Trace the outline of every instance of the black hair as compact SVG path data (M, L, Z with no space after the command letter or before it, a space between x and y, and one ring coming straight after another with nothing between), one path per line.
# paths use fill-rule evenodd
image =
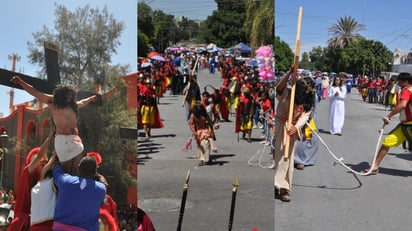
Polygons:
M397 80L408 81L408 83L412 83L412 78L411 74L406 72L403 72L399 74Z
M315 83L310 77L306 77L304 78L296 81L295 96L295 104L299 105L303 105L304 111L307 112L314 108L315 102L316 91L315 87Z
M75 87L71 85L57 85L53 92L54 104L57 108L61 108L60 109L69 107L73 109L74 112L77 112L78 108L77 109L76 95L77 91ZM71 92L73 95L71 102L67 102L67 97Z
M199 102L197 102L195 106L194 108L193 106L192 112L194 115L194 116L198 118L202 116L208 116L207 113L207 112L204 106Z
M342 78L339 76L335 76L333 79L332 86L337 86L335 84L335 80L338 79L340 80L340 84L339 87L342 87L343 83Z

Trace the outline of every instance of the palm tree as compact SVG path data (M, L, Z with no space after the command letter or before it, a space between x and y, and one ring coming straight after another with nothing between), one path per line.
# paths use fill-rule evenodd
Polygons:
M365 26L363 24L359 24L355 19L350 16L349 17L345 16L344 18L341 17L338 21L338 23L328 28L329 34L333 37L328 40L328 46L334 48L343 48L357 39L360 39L365 38L356 32L360 31L365 29Z
M262 45L273 44L274 32L274 1L272 0L256 1L250 0L246 2L246 9L245 32L249 36L250 40L250 46L254 49Z

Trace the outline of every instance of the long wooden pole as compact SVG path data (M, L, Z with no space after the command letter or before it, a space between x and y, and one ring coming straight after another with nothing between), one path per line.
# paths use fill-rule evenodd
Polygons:
M193 76L196 70L199 58L199 56L197 56L194 67L190 74L189 75L189 81L190 79L190 77ZM185 93L185 94L182 101L182 107L183 107L187 97L189 88L190 88L190 80L189 82Z
M299 62L300 46L300 33L301 25L302 11L302 7L299 7L299 11L297 27L296 41L295 54L294 63L293 76L291 88L291 92L290 103L289 108L288 123L287 129L290 130L291 129L294 111L295 91L297 75L297 71ZM287 134L286 139L284 157L286 161L289 157L290 140L290 136L288 135Z

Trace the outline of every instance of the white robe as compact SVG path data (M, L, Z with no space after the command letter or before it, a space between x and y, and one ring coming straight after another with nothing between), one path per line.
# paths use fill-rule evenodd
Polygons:
M328 96L330 100L329 114L330 128L330 132L331 134L335 134L342 133L342 129L344 124L345 110L344 100L346 96L346 86L342 85L342 87L332 86L329 89ZM335 95L338 91L339 95L335 97Z

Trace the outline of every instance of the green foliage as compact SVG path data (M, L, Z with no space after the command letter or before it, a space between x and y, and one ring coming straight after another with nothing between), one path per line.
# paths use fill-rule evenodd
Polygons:
M149 39L146 34L145 35L142 31L138 30L138 57L146 57L150 50L150 46Z
M333 25L328 29L329 33L333 37L328 40L328 46L334 48L343 48L350 44L354 41L358 39L363 39L363 36L355 32L357 32L365 29L365 26L363 24L359 24L355 19L350 16L348 17L344 17L339 19L337 23Z
M150 44L158 51L163 51L169 46L182 42L190 41L196 43L214 43L219 47L227 48L232 47L240 42L248 43L254 50L263 45L273 44L274 24L274 4L273 0L264 0L260 1L248 0L215 0L217 4L217 10L205 20L198 24L194 21L183 16L179 22L173 15L166 14L159 10L154 11L145 2L139 3L138 8L139 25L138 32L139 30L138 44L146 44L143 40L145 37L140 35L140 31L147 36ZM148 25L152 14L152 24L153 29L147 28L142 28L141 24ZM139 56L145 56L147 52L139 52ZM152 31L152 34L145 31Z
M173 36L175 35L174 32L173 28L174 22L174 16L169 14L165 14L163 11L157 10L155 11L154 12L154 34L152 40L151 38L152 45L157 51L161 51L165 50L168 46L172 45L172 41L174 40Z
M346 49L342 51L341 56L341 60L339 68L344 68L350 73L359 73L376 76L383 71L388 71L388 63L390 63L392 59L392 53L382 43L378 41L362 39L349 45Z
M154 18L153 12L149 5L148 5L144 2L139 2L138 5L138 29L139 33L143 33L144 34L149 38L153 37L154 31L154 25L153 16Z
M173 44L175 43L176 39L181 40L191 40L195 37L198 37L199 31L199 26L196 22L185 17L182 17L182 20L176 24L178 24L177 31L178 31L178 35L174 38Z
M42 68L40 76L45 76L45 71L43 51L43 45L44 41L52 42L60 47L59 60L59 64L61 72L61 78L63 83L70 83L78 86L83 90L92 88L97 78L100 83L104 83L101 73L105 64L110 63L112 55L116 53L116 48L120 45L119 38L124 28L123 22L117 22L108 12L106 7L100 10L98 8L92 9L88 5L82 8L77 8L75 12L71 12L65 7L60 5L56 5L55 16L56 14L55 24L53 32L44 26L43 31L33 33L34 42L28 42L29 49L30 53L29 58L33 64L37 64Z
M249 35L250 45L251 48L256 49L263 44L266 45L273 44L274 26L274 0L265 0L261 1L247 0L246 3L246 16L244 25L245 29L245 34Z
M276 72L281 71L285 71L289 70L294 60L294 54L291 49L287 43L281 40L279 36L276 36L275 39L274 53L275 55L275 64Z
M79 110L78 117L78 122L80 134L82 138L85 149L85 153L92 151L100 153L103 160L99 168L99 172L105 177L109 184L109 194L119 203L126 203L125 198L127 186L133 184L134 179L131 179L126 169L127 159L126 153L136 153L136 140L126 141L134 145L125 145L125 141L120 138L119 133L119 127L136 127L135 112L127 110L125 89L126 87L122 79L117 78L113 80L117 86L114 94L111 95L110 98L104 100L104 104L101 108L94 105L93 104Z
M219 47L231 47L235 45L240 42L249 43L249 38L245 34L245 29L243 25L246 17L245 0L215 0L218 6L218 10L213 12L213 14L207 18L205 22L206 26L203 26L202 29L207 28L208 33L202 32L203 38L207 43L215 43Z
M309 56L313 67L313 70L326 71L331 69L327 64L326 60L328 59L326 55L327 51L328 48L323 48L319 46L311 48L313 50L309 52Z
M300 69L313 70L313 65L310 60L309 55L307 52L303 52L301 59L301 61L299 63L299 67Z

